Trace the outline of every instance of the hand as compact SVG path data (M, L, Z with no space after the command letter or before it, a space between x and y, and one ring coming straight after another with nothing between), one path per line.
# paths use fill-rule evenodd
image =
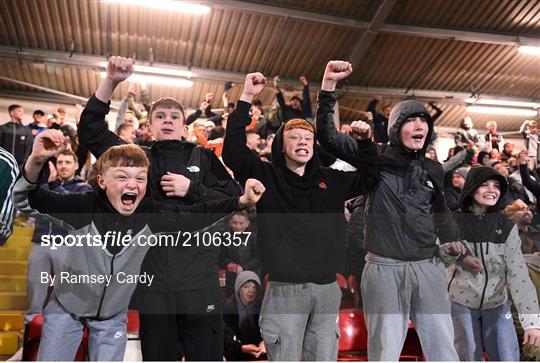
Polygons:
M524 149L519 153L518 158L519 165L520 164L524 165L527 164L530 160L530 158L528 154L528 150Z
M133 65L134 63L132 59L123 57L116 56L112 56L109 60L107 64L106 70L107 78L115 83L119 83L123 81L129 77L133 72Z
M523 345L536 346L536 347L540 346L540 329L527 329L524 334Z
M373 122L373 113L371 112L365 112L365 117L366 115L367 120Z
M242 266L238 265L237 266L235 271L237 275L238 274L244 271Z
M260 340L262 341L259 344L259 349L262 355L263 354L267 354L265 345L264 340Z
M241 348L242 353L246 354L251 355L256 358L258 358L260 355L261 354L259 348L256 346L252 344L247 344L249 345L242 345Z
M49 175L48 182L53 182L57 180L57 171L54 164L51 161L48 162L49 171Z
M379 102L382 101L382 96L378 95L374 98Z
M341 132L346 134L350 134L352 133L352 129L350 125L344 124L341 127Z
M200 105L200 109L203 113L204 111L208 106L210 104L205 100L203 100Z
M168 197L183 197L187 194L189 187L191 183L190 179L182 175L169 172L161 177L161 185L162 189Z
M239 202L240 207L242 208L254 205L259 201L262 195L265 191L264 185L259 181L255 179L248 179L245 184L245 189L244 194L240 197Z
M227 271L231 272L232 273L236 272L238 265L235 263L231 263L227 264Z
M353 72L351 63L343 61L330 61L326 66L323 78L321 89L325 91L334 91L336 86L337 82L344 79L349 76Z
M243 92L240 99L247 102L251 102L254 96L255 96L262 92L262 91L266 85L267 80L261 72L257 72L255 73L251 73L247 75L245 80Z
M134 83L130 83L127 92L127 97L135 97L136 95L136 85Z
M351 126L352 131L351 136L356 139L360 141L366 140L370 138L371 138L371 127L366 122L360 121L353 121L350 126Z
M32 160L37 161L43 164L48 159L56 155L67 148L67 143L66 139L63 134L60 130L49 129L42 132L37 135L34 141L31 156Z
M258 119L262 113L260 109L258 107L254 107L254 105L251 109L252 116L257 118Z
M307 86L308 85L308 81L306 77L307 76L301 75L299 78L300 82L305 86Z
M205 99L209 104L212 100L214 95L213 93L206 93Z
M463 255L467 253L467 248L463 243L456 241L455 242L451 242L442 244L440 247L445 253L452 256L456 256Z
M481 260L479 258L469 255L459 262L459 265L466 270L467 270L474 273L479 273L482 271L483 267Z

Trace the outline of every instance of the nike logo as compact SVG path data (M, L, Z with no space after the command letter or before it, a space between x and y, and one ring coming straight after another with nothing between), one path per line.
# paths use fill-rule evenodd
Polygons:
M187 169L188 171L193 173L200 172L200 168L197 166L188 166Z
M114 336L115 340L116 339L120 338L123 334L123 332L121 331L117 331Z

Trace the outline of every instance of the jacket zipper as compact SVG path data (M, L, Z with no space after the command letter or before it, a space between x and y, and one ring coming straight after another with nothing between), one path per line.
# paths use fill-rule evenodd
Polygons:
M105 285L102 293L98 307L97 315L96 319L97 318L98 320L101 314L101 311L105 295L107 289L107 285ZM114 267L113 265L116 255L113 255L110 266L110 276L112 277L114 273Z
M481 310L484 302L485 294L488 284L488 280L489 280L488 276L487 265L486 267L484 256L482 243L480 243L480 250L482 262L484 268L485 276L485 282L481 297L480 304L479 308L477 309Z

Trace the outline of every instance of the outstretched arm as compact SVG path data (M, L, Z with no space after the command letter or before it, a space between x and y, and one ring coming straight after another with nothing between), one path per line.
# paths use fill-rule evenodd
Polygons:
M118 57L114 56L109 59L107 66L107 75L92 97L88 101L86 107L81 115L81 119L78 127L79 139L81 143L86 145L94 155L97 158L111 146L117 145L125 143L115 134L109 130L105 118L109 111L110 100L115 89L119 83L126 79L132 74L133 68L133 62L130 58Z

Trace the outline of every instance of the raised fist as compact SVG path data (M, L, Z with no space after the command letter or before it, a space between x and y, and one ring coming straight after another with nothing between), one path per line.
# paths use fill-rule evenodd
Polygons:
M259 181L255 179L247 179L245 185L245 189L244 193L240 198L239 202L241 207L245 207L255 205L260 199L265 191L264 185Z
M257 95L263 90L266 85L267 80L262 73L258 72L255 73L251 73L247 75L245 80L243 92L241 98L243 100L250 102L253 97Z
M109 60L106 68L107 78L117 83L121 82L128 78L133 72L133 60L130 58L121 57L117 56L112 56Z
M349 76L352 72L352 67L351 63L344 61L330 61L326 66L323 78L323 80L328 80L337 82Z
M360 121L353 121L350 126L351 126L352 131L350 135L356 139L362 141L371 138L371 127L366 122Z
M308 84L308 81L306 77L303 75L302 74L299 78L300 82L305 86L309 85Z
M60 152L66 149L68 143L61 130L50 129L42 132L37 135L34 141L32 152L32 156L37 159L44 161L51 157L56 156Z

